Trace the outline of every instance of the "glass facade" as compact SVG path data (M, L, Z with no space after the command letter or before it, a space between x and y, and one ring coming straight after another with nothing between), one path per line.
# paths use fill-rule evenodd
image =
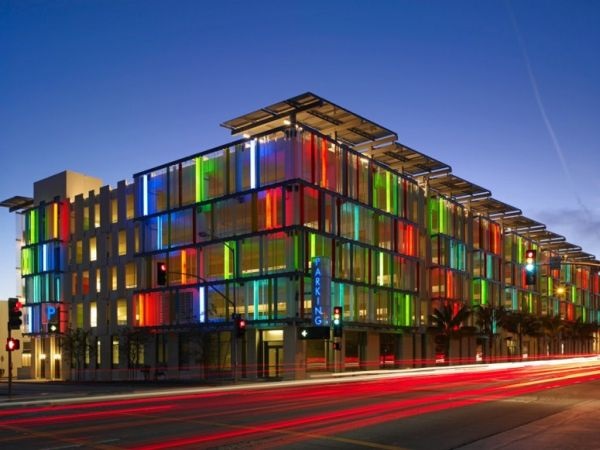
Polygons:
M396 362L420 346L424 360L433 355L425 337L432 310L444 304L501 306L511 310L592 323L600 320L600 283L597 270L573 264L551 269L549 261L558 254L524 233L505 227L501 221L472 211L469 204L428 186L427 177L419 178L398 171L317 130L289 124L134 175L133 183L120 182L116 188L105 187L75 198L43 202L24 212L21 266L27 310L25 331L34 336L47 336L47 323L56 319L63 334L76 327L92 331L95 357L86 356L90 367L118 368L131 363L122 351L131 347L125 330L146 330L146 341L134 343L145 354L135 359L157 367L189 371L198 352L202 353L204 375L236 370L240 361L260 376L285 373L284 364L330 368L331 350L313 341L304 347L296 335L297 326L312 324L315 302L311 265L315 258L326 258L332 267L327 307L343 306L343 320L348 330L346 359L379 359L377 342ZM539 273L536 286L526 284L525 250L538 250ZM240 314L249 324L249 335L239 345L231 338L232 314ZM166 267L166 280L160 281L158 271ZM331 311L325 311L326 324Z

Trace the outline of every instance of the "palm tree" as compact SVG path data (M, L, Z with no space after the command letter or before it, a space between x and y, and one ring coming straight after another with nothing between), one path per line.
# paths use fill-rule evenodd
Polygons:
M578 317L572 325L573 336L575 340L579 341L581 344L581 353L586 352L587 343L593 340L593 335L597 330L599 326L595 323L588 323L584 322L582 317Z
M486 345L485 356L491 362L493 345L494 340L497 334L496 331L497 324L500 324L506 312L505 308L502 306L480 305L476 305L472 308L475 314L475 323L479 329L479 334L486 337Z
M550 347L550 356L554 356L560 354L560 343L564 333L565 329L565 323L558 314L553 316L547 316L543 317L541 322L544 333L546 337L549 341Z
M518 311L509 311L504 315L501 326L507 331L517 335L518 339L519 357L523 358L523 336L540 336L541 322L533 315L529 313Z
M433 312L429 317L440 338L444 347L444 355L446 364L450 364L450 341L459 333L463 323L467 320L471 312L467 306L458 303L444 302L439 308L435 308Z

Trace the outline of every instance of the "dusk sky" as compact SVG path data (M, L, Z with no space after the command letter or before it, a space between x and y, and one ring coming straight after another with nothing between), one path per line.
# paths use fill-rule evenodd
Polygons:
M219 123L308 90L399 133L399 141L450 165L456 175L491 190L494 198L520 208L523 213L600 258L600 1L398 1L220 1L0 0L0 201L15 195L33 196L33 182L67 169L98 177L111 186L135 173L233 140ZM15 218L4 208L0 212L0 299L15 295Z

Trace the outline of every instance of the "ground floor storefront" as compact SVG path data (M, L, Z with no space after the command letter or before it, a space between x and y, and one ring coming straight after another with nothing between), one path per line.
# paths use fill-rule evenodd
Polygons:
M32 338L30 376L35 379L56 380L95 380L99 381L168 379L217 381L222 380L287 380L302 379L321 373L425 367L443 364L469 364L526 360L599 353L598 338L584 342L566 339L555 342L547 338L499 334L491 337L476 335L461 335L451 338L448 356L440 349L439 337L434 330L425 328L381 329L357 326L346 327L341 338L304 340L299 338L297 324L288 324L280 326L249 327L242 336L234 338L232 331L227 329L195 330L144 330L112 336L94 337L90 334L85 344L69 341L68 337L57 335Z

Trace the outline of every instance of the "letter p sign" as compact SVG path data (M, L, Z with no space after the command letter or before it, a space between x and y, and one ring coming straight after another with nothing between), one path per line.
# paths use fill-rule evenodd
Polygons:
M57 309L53 306L47 306L47 318L48 322L53 321L51 320L55 319L57 313Z

